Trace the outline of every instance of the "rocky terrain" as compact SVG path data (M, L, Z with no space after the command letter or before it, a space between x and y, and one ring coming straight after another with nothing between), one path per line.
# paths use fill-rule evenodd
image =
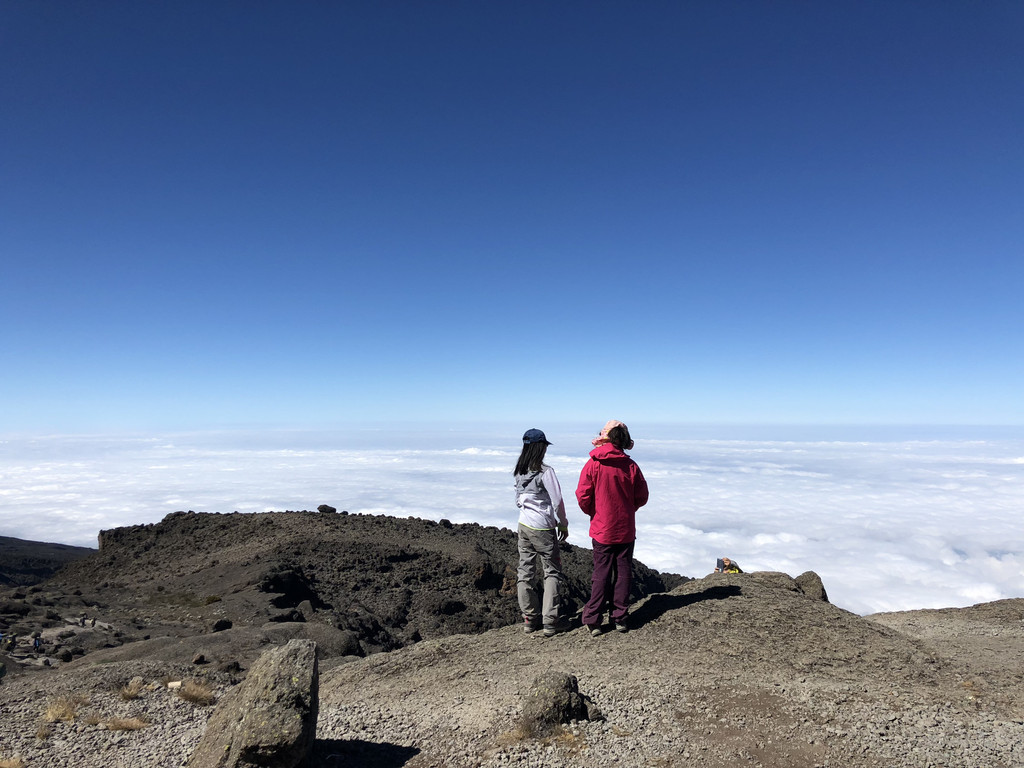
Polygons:
M551 639L523 633L507 573L515 564L514 535L505 530L325 513L279 513L271 515L175 515L158 524L103 533L100 551L37 586L8 591L0 620L26 630L35 625L61 654L31 654L22 639L0 687L0 765L63 766L181 766L198 744L215 699L234 689L261 651L297 638L314 639L320 658L318 735L309 764L315 766L786 766L1024 766L1024 599L964 608L859 617L831 604L815 574L715 574L691 581L642 569L628 633L609 632L597 638L578 626ZM539 731L524 716L524 700L538 676L551 672L570 674L604 717ZM589 551L573 547L565 555L571 594L578 602L589 578ZM181 698L188 686L206 691L206 696Z
M340 754L373 764L362 755L389 750L395 765L695 766L768 766L778 768L825 766L1018 766L1024 764L1024 695L1019 681L1024 664L1024 600L1005 601L982 608L861 618L812 597L784 574L756 573L737 575L713 575L641 601L632 615L633 631L592 637L582 629L540 644L510 628L475 637L454 637L334 669L322 679L320 734ZM606 720L573 724L544 739L525 738L518 713L531 680L549 669L576 675L580 691L595 700ZM979 647L988 654L982 665L974 664Z
M77 657L96 650L146 641L149 645L124 650L124 655L150 654L152 646L230 629L228 645L245 645L244 637L258 637L265 624L310 623L308 630L322 644L328 636L344 655L391 650L428 638L491 629L520 621L515 595L516 535L511 530L475 525L339 513L327 511L228 515L175 513L158 523L100 532L98 552L71 563L43 584L0 592L0 631L13 631L24 638L38 631L43 637L45 655L66 661L68 651ZM591 550L565 545L562 552L568 612L590 594ZM678 575L660 574L637 562L634 574L634 598L665 590L685 580ZM244 663L252 658L244 652L232 660Z

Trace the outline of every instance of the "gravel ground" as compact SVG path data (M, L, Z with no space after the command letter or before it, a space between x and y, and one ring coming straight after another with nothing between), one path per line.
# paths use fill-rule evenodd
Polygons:
M72 669L51 674L38 673L21 675L0 685L0 758L21 757L27 765L51 768L85 768L89 766L104 766L108 768L168 768L181 766L197 744L214 706L203 706L183 700L167 682L195 679L196 669L153 661ZM137 696L126 701L120 690L137 677L142 684ZM67 710L69 705L74 714L73 719L51 720L59 707ZM146 724L138 730L118 730L118 720L137 721L134 725ZM208 683L213 690L223 690L225 682L213 680Z
M312 766L595 766L763 766L767 768L846 766L974 768L1024 766L1024 697L1019 693L1024 655L1024 599L966 609L859 617L801 593L792 580L778 573L710 576L635 605L629 634L610 632L594 639L582 627L550 639L523 633L519 626L425 641L405 649L346 662L331 660L322 668L320 715ZM212 708L186 703L162 683L196 674L195 668L152 661L89 666L87 657L65 671L21 675L0 685L0 758L21 755L29 765L83 768L121 766L181 766L198 740ZM525 736L518 721L522 701L535 677L549 669L577 676L581 692L595 700L606 720L571 724L542 739ZM36 737L47 701L74 693L90 699L75 722L51 724L48 738ZM104 731L101 721L114 716L141 716L151 723L139 731ZM135 675L151 684L136 701L123 701L117 691Z

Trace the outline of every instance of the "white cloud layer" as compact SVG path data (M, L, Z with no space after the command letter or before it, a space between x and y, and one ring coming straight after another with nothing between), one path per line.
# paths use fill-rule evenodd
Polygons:
M853 440L668 438L639 440L633 453L651 485L651 502L638 515L637 557L652 567L691 576L704 576L724 554L737 560L746 570L817 571L835 604L858 613L963 605L1024 595L1024 438L1004 431L983 439L956 436L898 439L888 436ZM0 535L92 546L100 529L158 521L172 511L239 512L314 508L324 502L353 513L396 515L515 527L510 471L518 454L518 435L379 431L346 433L220 433L134 437L11 437L0 440ZM570 500L590 442L588 434L560 432L548 455ZM589 547L586 517L570 503L571 542Z

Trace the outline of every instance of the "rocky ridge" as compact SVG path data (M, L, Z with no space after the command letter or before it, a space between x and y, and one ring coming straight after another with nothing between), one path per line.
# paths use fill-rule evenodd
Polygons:
M107 656L111 659L149 654L153 647L191 649L195 644L171 642L224 631L206 646L259 644L269 625L303 624L309 637L338 655L360 655L399 648L427 638L491 629L520 621L515 597L516 534L508 529L412 519L305 511L255 514L172 513L161 522L100 532L100 550L69 565L44 583L0 594L0 630L20 634L24 651L28 636L38 631L44 638L43 655L54 661L142 642L151 644ZM590 550L564 544L565 600L570 614L590 593ZM634 571L634 599L667 589L685 580L679 575L658 573L637 562ZM253 654L221 660L247 663Z

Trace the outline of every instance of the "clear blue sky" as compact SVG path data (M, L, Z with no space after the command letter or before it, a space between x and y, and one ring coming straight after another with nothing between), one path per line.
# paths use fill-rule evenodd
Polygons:
M786 423L1024 423L1024 3L1014 2L126 2L0 2L0 432L335 424L349 420L549 420Z

